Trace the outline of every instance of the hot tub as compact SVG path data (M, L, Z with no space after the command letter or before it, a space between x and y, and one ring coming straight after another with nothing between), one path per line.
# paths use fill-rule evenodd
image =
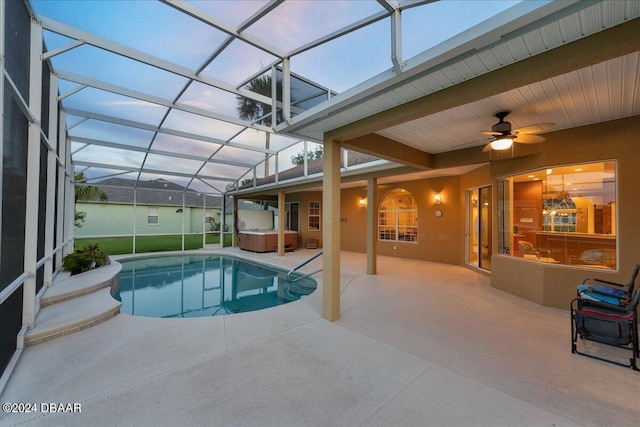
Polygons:
M239 231L239 247L244 250L255 252L270 252L277 251L278 239L278 231ZM285 231L285 251L289 251L297 249L297 231Z

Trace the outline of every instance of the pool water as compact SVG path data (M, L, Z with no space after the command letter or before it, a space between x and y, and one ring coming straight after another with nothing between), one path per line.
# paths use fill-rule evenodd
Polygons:
M119 286L111 290L113 297L122 302L121 312L138 316L172 318L202 317L247 312L276 306L300 299L312 293L318 285L313 278L292 275L290 281L286 279L287 271L233 257L212 255L190 255L188 256L162 256L119 261L122 265Z

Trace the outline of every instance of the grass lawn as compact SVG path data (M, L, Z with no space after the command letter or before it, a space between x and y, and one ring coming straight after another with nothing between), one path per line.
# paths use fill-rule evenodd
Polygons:
M109 255L126 254L133 253L133 237L107 237L103 238L75 238L75 248L80 249L88 245L93 245L98 244L100 249ZM136 236L136 253L182 250L182 241L180 235L161 235L159 236ZM202 248L202 235L185 235L185 250ZM220 241L219 234L206 234L206 244L214 244ZM225 246L231 246L231 233L225 236Z

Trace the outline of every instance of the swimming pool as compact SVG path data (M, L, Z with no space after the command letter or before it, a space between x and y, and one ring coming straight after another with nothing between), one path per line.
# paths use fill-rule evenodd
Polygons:
M182 255L180 256L159 256L119 261L122 265L119 285L112 290L112 296L122 303L121 312L138 316L172 318L202 317L247 312L276 306L300 299L312 293L318 285L312 277L291 276L291 281L286 279L287 271L233 257L214 255Z

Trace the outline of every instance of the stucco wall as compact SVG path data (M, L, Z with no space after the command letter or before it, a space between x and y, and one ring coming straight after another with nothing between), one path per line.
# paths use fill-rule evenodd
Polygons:
M378 192L378 199L374 202L377 207L387 192L396 189L403 189L411 193L416 200L418 211L418 242L402 242L382 241L375 237L379 255L392 256L453 264L461 264L464 260L464 212L459 195L461 191L460 185L461 177L453 176L394 183L380 188ZM366 253L366 208L360 207L359 200L366 196L366 189L354 188L341 191L341 250ZM435 204L434 195L436 191L440 192L443 202L439 205ZM435 214L436 210L440 210L443 215L438 218Z
M353 188L345 189L341 191L341 205L340 209L341 227L341 250L353 252L366 253L367 245L367 238L366 234L367 230L367 207L360 207L360 200L367 197L366 187Z
M111 235L131 235L133 231L133 224L132 220L133 210L133 206L129 205L114 205L86 203L78 203L75 210L86 213L85 221L80 228L75 228L75 237Z
M76 209L86 213L85 221L80 228L75 228L75 236L80 237L110 236L133 235L133 205L106 203L78 203ZM136 235L155 234L181 234L183 229L183 216L184 214L184 229L186 233L201 233L203 228L203 209L186 207L182 214L175 212L179 207L163 206L158 207L159 224L148 224L148 211L146 205L136 206L135 219L136 217L135 231ZM219 222L219 214L217 209L213 209L215 218ZM231 220L231 215L228 215L228 225Z
M274 216L274 212L270 210L245 210L239 209L237 212L237 218L238 222L237 227L239 231L262 231L273 230L275 225Z
M320 202L321 212L323 208L322 203L322 192L318 191L308 191L302 192L291 193L286 195L286 203L299 203L299 219L298 242L300 247L304 248L308 239L316 239L318 242L318 248L322 248L322 229L316 231L308 229L308 202L312 201L316 201Z

